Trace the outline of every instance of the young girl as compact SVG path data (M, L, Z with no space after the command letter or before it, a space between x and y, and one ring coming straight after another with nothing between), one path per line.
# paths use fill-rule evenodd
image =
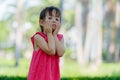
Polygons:
M34 34L31 38L31 40L33 45L34 51L33 49L33 54L31 62L29 71L28 76L28 80L60 80L60 76L59 63L59 58L62 57L65 51L64 45L64 41L63 36L62 34L58 34L60 28L61 18L61 14L59 9L55 7L51 6L49 7L47 7L41 11L39 19L39 23L41 28L41 32L36 32L36 34Z

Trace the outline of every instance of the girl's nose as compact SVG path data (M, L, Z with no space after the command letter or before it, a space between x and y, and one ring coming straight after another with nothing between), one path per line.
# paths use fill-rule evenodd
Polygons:
M56 21L54 17L53 19L53 23L57 22Z

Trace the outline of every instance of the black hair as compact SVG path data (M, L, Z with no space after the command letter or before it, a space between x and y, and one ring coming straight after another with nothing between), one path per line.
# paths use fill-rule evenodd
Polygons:
M55 10L56 11L56 15L58 18L59 16L61 21L61 13L60 10L56 7L52 6L48 6L50 7L47 7L41 11L39 18L39 22L41 18L42 21L43 19L44 21L48 11L49 15L53 16L52 15L52 11ZM43 26L40 25L41 30L43 33Z

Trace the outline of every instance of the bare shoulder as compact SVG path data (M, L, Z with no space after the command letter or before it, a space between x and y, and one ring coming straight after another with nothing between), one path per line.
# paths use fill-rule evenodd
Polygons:
M39 34L36 34L34 37L35 40L42 38Z
M34 43L35 49L38 49L42 47L40 46L43 46L45 42L44 38L40 35L38 34L37 33L34 37L34 39L35 45Z

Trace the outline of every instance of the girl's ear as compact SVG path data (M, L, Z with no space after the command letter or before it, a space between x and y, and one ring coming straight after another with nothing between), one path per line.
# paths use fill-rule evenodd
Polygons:
M41 18L39 21L39 23L42 27L44 23L44 22Z

